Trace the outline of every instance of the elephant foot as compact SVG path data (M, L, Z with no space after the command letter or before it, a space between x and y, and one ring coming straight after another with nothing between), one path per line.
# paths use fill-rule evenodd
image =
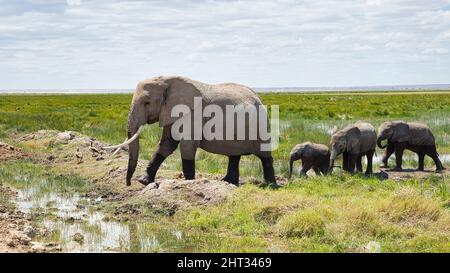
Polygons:
M436 173L440 173L444 171L446 169L443 167L438 168L436 169Z
M424 170L424 168L420 168L420 167L416 169L416 171L420 171L423 172Z
M154 177L152 178L147 174L145 174L139 178L138 181L139 182L144 185L147 185L151 183L154 183Z
M195 178L195 160L190 160L182 159L182 162L183 174L186 180L194 180Z
M387 163L382 163L384 164L380 165L380 168L389 168L389 167Z
M229 183L233 184L237 186L239 185L239 178L235 176L227 175L223 178L222 177L222 181L225 181Z
M393 171L400 172L404 170L400 167L396 167L391 170Z

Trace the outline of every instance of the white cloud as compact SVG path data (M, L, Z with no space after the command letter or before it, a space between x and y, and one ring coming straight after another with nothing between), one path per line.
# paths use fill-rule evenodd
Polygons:
M450 51L446 48L427 48L423 50L422 53L426 54L437 55L444 55L448 53Z
M66 0L67 4L67 5L72 6L77 6L81 5L81 0Z
M295 85L305 86L386 84L404 84L420 79L426 83L450 82L450 45L449 41L450 15L448 0L421 1L417 0L385 0L253 1L165 1L49 0L8 1L0 0L0 73L2 77L0 88L80 88L99 87L132 88L140 79L161 74L179 74L209 82L235 81L254 86Z

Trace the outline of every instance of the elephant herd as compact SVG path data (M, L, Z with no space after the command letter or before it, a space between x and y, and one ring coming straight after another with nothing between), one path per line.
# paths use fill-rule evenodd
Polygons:
M118 150L125 146L129 146L129 154L126 182L129 186L138 162L139 150L139 137L144 125L158 122L163 132L157 148L148 164L146 171L137 181L145 185L155 182L156 173L166 158L174 152L179 145L184 179L195 179L195 154L199 148L211 153L223 155L228 157L227 173L223 180L236 185L239 183L239 162L242 155L256 155L261 161L265 182L276 183L271 150L261 148L272 140L261 137L259 130L256 138L240 138L225 139L221 137L212 139L204 137L204 132L200 133L198 138L180 138L174 134L174 128L180 119L184 121L182 129L195 127L199 120L207 123L213 119L210 114L196 119L195 111L209 106L225 111L231 106L236 107L244 105L258 108L258 120L268 120L267 112L258 95L251 89L243 85L231 83L209 84L178 76L161 76L144 80L138 83L132 99L128 120L127 139L121 144L103 148ZM419 169L423 170L424 155L428 155L434 160L438 172L443 169L436 150L435 140L429 128L422 124L398 122L387 122L381 125L378 136L373 126L364 122L358 122L333 133L331 140L331 153L327 146L308 142L295 146L291 153L290 170L291 176L293 161L301 159L303 164L302 175L312 168L315 172L325 174L331 172L337 155L343 154L343 169L349 172L362 171L362 157L367 156L367 174L372 174L372 161L376 145L387 150L382 162L386 165L390 155L395 152L397 169L401 169L403 150L408 149L417 153L419 157ZM186 117L173 114L174 109L181 104L190 113ZM236 136L235 127L230 130L226 127L221 134L228 136ZM248 133L250 117L245 116L244 135ZM225 123L231 121L227 116L223 116ZM383 140L387 140L387 145L381 146Z
M302 165L301 174L306 176L306 173L312 168L318 174L327 174L332 172L336 158L340 153L343 156L342 165L343 170L351 173L363 171L362 164L362 159L365 155L367 159L367 166L365 174L369 175L373 173L373 157L377 146L382 149L386 149L385 153L382 160L382 167L387 167L388 159L395 152L396 166L394 170L401 171L403 153L405 149L411 150L417 154L419 159L418 170L423 172L424 168L424 158L426 155L432 158L436 166L436 172L444 170L436 149L435 138L429 127L424 124L415 122L393 121L384 122L379 128L378 137L374 127L370 123L359 121L340 130L332 132L330 144L331 146L331 153L326 145L307 142L296 145L292 150L290 154L289 177L292 177L293 162L300 159L302 160ZM381 143L387 141L385 145Z

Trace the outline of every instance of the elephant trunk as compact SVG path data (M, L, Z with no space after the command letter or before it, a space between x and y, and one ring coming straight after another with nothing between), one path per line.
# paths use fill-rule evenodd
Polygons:
M295 160L291 157L289 164L289 179L291 178L293 170L293 164Z
M135 138L129 145L129 156L127 173L126 178L126 184L127 186L131 185L131 179L136 169L138 161L139 153L139 134L142 130L141 125L145 124L139 117L139 112L133 104L128 118L128 139ZM136 136L137 133L137 138Z
M337 156L337 154L335 150L333 149L331 153L329 164L328 172L326 173L331 174L332 172L334 167L334 163Z
M383 145L382 146L382 141L385 139L383 135L380 135L377 139L377 146L381 149L382 149L386 148L387 144Z

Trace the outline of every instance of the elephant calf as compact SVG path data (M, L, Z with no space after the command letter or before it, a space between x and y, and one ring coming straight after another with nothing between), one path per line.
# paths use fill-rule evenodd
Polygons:
M327 146L322 144L317 144L309 142L304 143L295 145L290 154L289 179L292 175L293 166L293 162L302 159L302 165L301 174L306 176L306 173L312 168L315 172L318 175L327 173L329 166L329 162L330 154L329 150Z
M377 145L382 149L387 148L382 160L384 167L387 167L389 157L394 153L396 158L396 170L402 170L402 158L404 150L407 149L417 153L419 159L418 170L423 171L424 169L424 158L426 154L434 160L436 167L436 171L442 171L444 168L438 156L434 136L429 127L424 124L415 122L393 121L389 121L383 123L379 128L379 133L377 139ZM387 139L387 144L383 146L381 142Z
M332 149L330 159L330 167L329 171L331 174L335 160L338 155L343 154L343 170L353 173L355 169L355 163L358 172L362 172L362 156L367 156L367 164L366 175L372 174L372 164L373 156L375 152L377 135L374 127L368 123L360 121L348 126L334 133L331 138L331 143Z

